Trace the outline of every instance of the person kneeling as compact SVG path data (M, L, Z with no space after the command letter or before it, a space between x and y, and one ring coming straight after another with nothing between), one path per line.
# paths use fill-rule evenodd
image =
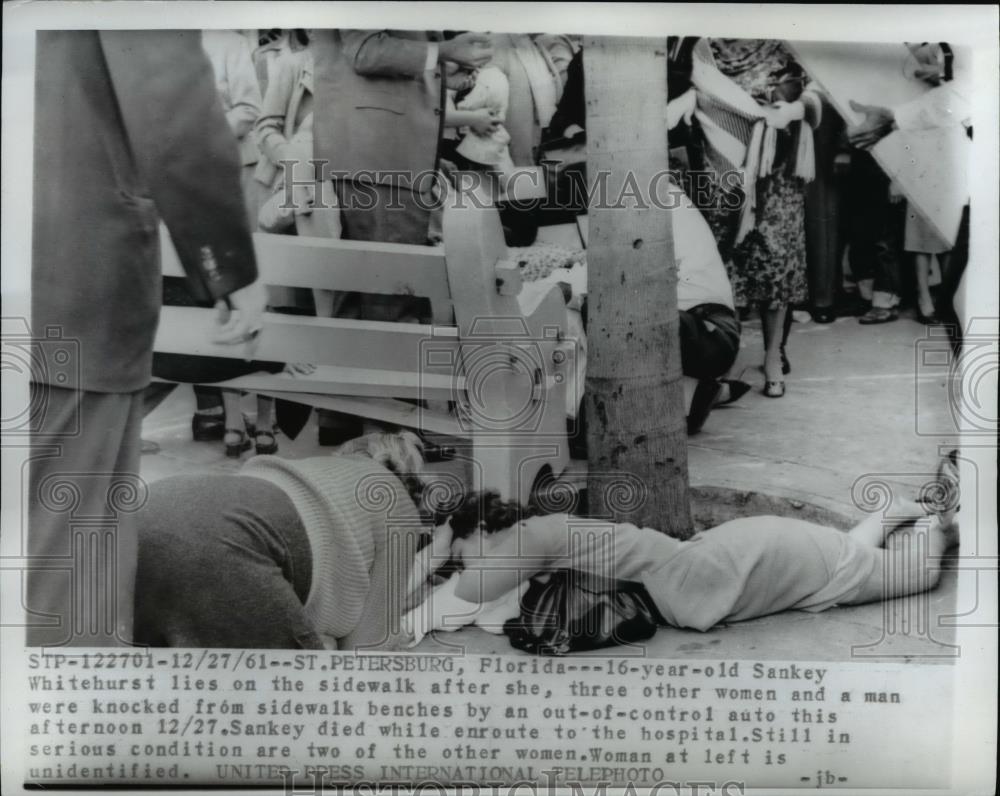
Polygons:
M741 326L734 308L733 292L711 228L691 201L677 186L672 184L672 189L680 200L679 205L671 209L678 272L677 297L682 366L688 410L687 419L688 433L692 435L700 431L714 406L735 402L750 389L743 381L722 378L734 364L740 348Z
M423 457L419 437L408 432L369 434L346 443L331 455L297 460L262 455L248 461L238 475L187 475L168 478L151 485L149 499L138 517L139 548L135 595L135 641L149 646L284 649L397 649L402 638L397 622L407 600L404 590L423 527L416 503L421 494Z

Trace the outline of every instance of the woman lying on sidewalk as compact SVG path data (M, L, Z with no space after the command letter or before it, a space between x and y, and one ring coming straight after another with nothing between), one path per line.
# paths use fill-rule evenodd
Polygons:
M436 528L433 543L418 553L411 576L413 588L444 563L461 568L456 583L450 580L443 592L469 604L492 603L540 572L569 568L642 583L669 626L707 630L720 623L740 621L792 609L816 612L835 606L875 602L933 589L941 576L935 560L959 539L953 522L957 497L957 468L954 453L942 460L938 475L942 498L933 506L897 499L884 515L871 515L847 532L796 519L766 516L735 519L683 542L648 528L563 515L528 516L516 504L502 501L493 493L471 495L448 522ZM471 613L431 606L435 627L446 626L437 620Z

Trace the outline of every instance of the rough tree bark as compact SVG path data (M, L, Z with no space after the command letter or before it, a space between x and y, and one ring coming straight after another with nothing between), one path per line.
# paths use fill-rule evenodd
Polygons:
M588 510L591 515L652 527L685 539L692 531L688 494L687 448L676 295L676 274L670 212L650 202L652 195L667 196L668 147L666 130L667 58L665 39L586 37L584 44L588 180L592 194L589 216L588 269L588 367L585 399L589 456Z

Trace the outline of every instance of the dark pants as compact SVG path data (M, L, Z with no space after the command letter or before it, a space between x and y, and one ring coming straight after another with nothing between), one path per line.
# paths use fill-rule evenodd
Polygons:
M339 180L334 183L342 219L342 237L349 240L424 245L428 243L431 215L426 202L421 205L410 191L391 186L368 184L361 186L349 181ZM366 294L337 291L333 317L377 321L398 322L406 319L428 324L431 320L430 303L426 298L405 296ZM320 427L336 430L336 434L343 439L360 436L363 431L363 423L355 416L328 410L317 410Z
M862 151L853 151L847 188L846 204L849 220L850 267L855 280L873 279L873 290L899 297L901 289L900 262L904 203L892 204L888 196L889 180L870 154Z
M32 455L29 471L27 549L32 560L27 579L28 646L116 646L129 643L132 637L136 542L134 515L146 499L146 487L139 475L142 393L95 393L31 384L32 405L41 407L32 428Z
M679 329L683 375L703 380L720 378L731 368L739 352L741 328L735 313L724 305L702 304L679 312L680 325Z
M835 162L838 141L843 129L843 123L833 110L824 106L823 120L815 132L816 162L816 178L807 184L805 196L805 219L807 270L811 305L818 309L830 309L834 306L842 279L839 256L842 251L840 240L841 225L839 217L841 204L840 185Z
M286 493L266 480L244 476L175 476L151 485L149 500L138 518L139 549L135 611L135 641L153 646L277 649L322 649L324 645L303 612L312 580L312 557L308 538L297 511Z

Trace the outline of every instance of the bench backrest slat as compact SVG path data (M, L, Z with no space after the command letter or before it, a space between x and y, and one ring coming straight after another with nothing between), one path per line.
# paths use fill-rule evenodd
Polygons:
M453 328L435 328L427 325L334 319L266 313L263 333L254 355L257 361L292 362L381 370L452 374L458 358L458 342ZM216 344L210 341L214 332L215 310L167 306L162 308L154 349L158 352L243 359L245 346ZM428 359L429 346L435 354Z
M259 268L265 284L289 287L330 289L392 295L410 295L430 298L436 323L450 322L451 299L443 247L382 243L259 233L254 233L254 244ZM184 276L184 272L166 228L161 228L161 261L163 276Z

